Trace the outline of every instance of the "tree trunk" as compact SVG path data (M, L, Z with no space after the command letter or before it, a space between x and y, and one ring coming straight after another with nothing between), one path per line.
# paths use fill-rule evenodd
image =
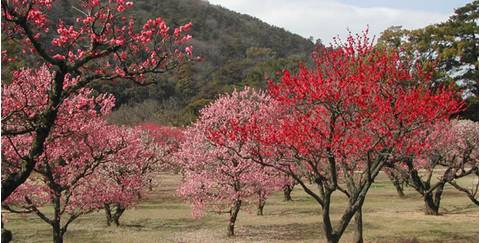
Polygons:
M324 204L322 208L322 210L323 228L325 237L328 243L337 243L339 242L339 238L337 234L335 234L334 230L333 230L330 218L330 200L331 192L326 191L328 192L325 192L324 200Z
M1 242L9 243L13 238L12 235L11 231L8 230L4 228L2 228L1 237Z
M113 221L115 225L116 226L118 226L116 227L120 226L119 217L115 217L114 216Z
M396 187L397 195L401 198L405 198L405 196L403 188L401 185L394 183L395 189Z
M363 243L363 225L362 212L362 208L360 208L356 213L354 217L354 231L353 242L356 243Z
M63 235L61 231L61 229L59 223L55 222L52 226L53 238L53 242L56 243L63 243Z
M424 195L425 210L425 214L428 215L438 215L439 208L434 201L432 194L431 193L429 194Z
M259 199L257 209L257 215L259 216L263 216L263 211L265 204L266 201L261 199L260 197Z
M60 195L54 195L53 199L54 207L54 218L52 222L52 226L53 240L54 243L63 243L63 235L61 227L61 218L60 211L61 211L60 207L61 207Z
M8 243L13 239L12 233L11 231L6 229L5 227L4 229L4 224L2 219L1 224L1 242Z
M365 198L367 194L368 190L373 182L372 180L363 185L365 187L356 192L351 192L357 195L351 195L349 204L336 225L333 229L330 216L330 205L331 195L332 191L325 190L323 201L322 213L323 217L323 226L325 237L328 243L335 243L339 242L345 230L350 223L353 217L354 219L354 235L353 242L358 243L363 243L363 224L362 209Z
M120 224L119 220L120 218L123 214L126 209L122 206L119 203L118 205L117 203L115 212L113 216L113 221L116 226L119 226Z
M284 196L284 201L292 201L291 194L293 188L292 188L288 185L283 188Z
M343 214L335 229L333 229L330 219L329 210L329 205L325 204L325 206L323 209L323 226L325 237L328 243L336 243L340 242L340 240L346 228L351 221L353 217L355 217L354 221L354 230L353 243L363 243L363 220L362 218L361 205L358 211L352 208L347 209ZM359 203L363 205L363 202ZM327 210L325 213L325 208ZM352 207L351 205L348 207Z
M402 184L400 180L394 175L390 173L386 172L388 173L386 173L389 178L394 186L396 190L399 197L401 198L405 198L405 196Z
M153 191L153 183L151 178L147 180L149 181L148 182L149 186L147 187L149 187L149 191Z
M234 229L237 216L241 206L241 200L236 200L230 211L230 216L229 223L227 229L227 236L229 237L234 236Z
M435 190L435 194L433 196L431 193L427 194L424 195L425 209L425 214L428 215L439 215L439 209L440 205L441 197L442 196L445 183L441 183Z
M106 218L107 226L111 226L112 218L111 209L109 204L104 204L105 214L106 212Z

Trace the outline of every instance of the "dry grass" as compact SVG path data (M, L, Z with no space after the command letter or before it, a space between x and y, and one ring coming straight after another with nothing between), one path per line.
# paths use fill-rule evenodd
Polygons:
M65 236L65 242L113 242L117 243L136 242L304 242L322 242L320 207L298 187L293 193L294 202L283 202L281 193L274 194L267 202L263 216L256 216L253 208L241 210L238 220L235 238L225 238L227 216L209 213L204 217L196 220L192 218L189 206L175 196L175 188L179 180L179 176L169 175L162 175L162 186L150 194L147 200L139 204L136 208L128 210L121 220L123 225L119 227L106 227L102 211L82 217L72 224ZM478 242L478 208L469 201L467 197L447 186L441 206L442 216L427 216L423 214L423 202L416 192L407 188L407 198L403 199L398 198L393 187L385 177L381 176L371 189L364 207L364 236L367 242ZM15 242L51 242L51 232L48 225L34 216L6 214L6 228L13 230ZM343 209L342 203L333 205L333 214L338 218ZM348 229L341 241L349 243L352 236L352 230ZM343 201L340 194L335 194L336 202ZM471 179L466 179L462 183L470 183Z

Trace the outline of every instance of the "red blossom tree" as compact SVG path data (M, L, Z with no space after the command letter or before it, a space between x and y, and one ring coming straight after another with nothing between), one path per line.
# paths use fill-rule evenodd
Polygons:
M447 86L431 89L432 83L429 69L420 65L410 65L401 61L397 52L372 47L372 43L365 32L363 36L349 37L346 43L340 43L319 53L314 53L315 68L311 69L301 66L296 74L286 71L279 83L270 83L269 92L280 108L257 114L250 122L243 125L234 122L228 137L232 141L257 144L249 153L255 155L250 159L259 164L275 168L293 177L300 185L322 208L323 230L327 242L338 242L350 221L355 215L355 242L363 242L361 209L369 189L379 172L387 165L399 163L405 154L418 154L426 141L411 139L422 134L425 128L448 119L450 115L459 111L463 104L456 98L457 94ZM330 211L332 193L337 191L343 193L347 200L347 205L340 219L332 222ZM212 126L212 134L219 128Z
M43 153L35 158L34 172L26 182L16 189L13 194L1 204L14 212L35 213L52 227L54 242L63 242L63 236L71 222L82 215L103 207L104 203L117 202L127 206L135 200L145 181L139 174L148 155L145 151L139 133L128 129L109 124L103 118L110 113L115 101L112 95L93 96L91 89L83 88L64 100L59 107L55 123L45 141ZM2 103L13 110L2 109L2 116L9 118L2 128L26 129L33 124L25 122L44 108L49 99L48 89L54 74L49 72L47 66L43 66L37 71L25 70L15 73L11 84L2 85ZM24 133L2 137L2 174L8 175L23 168L22 158L29 152L32 141L36 136L32 133ZM53 207L53 216L43 212L40 207L51 203ZM75 83L75 79L67 78L65 85Z
M257 197L261 212L267 196L273 190L281 189L281 180L279 180L266 169L259 165L251 163L247 157L250 145L239 140L233 141L228 138L232 123L241 123L248 120L264 104L273 101L263 92L258 92L247 87L245 90L222 96L213 103L200 111L199 119L191 126L186 129L185 133L186 141L181 144L177 157L182 165L183 180L178 192L193 205L193 216L201 216L208 206L219 212L228 212L230 216L227 231L227 236L233 236L235 224L241 205Z
M148 84L159 74L166 72L190 56L192 51L190 46L186 47L182 45L191 38L186 32L191 27L190 23L171 30L162 18L150 19L138 29L132 17L124 14L133 6L133 2L122 0L109 1L91 0L75 2L72 7L75 11L72 22L52 18L54 6L58 1L46 0L2 0L2 35L7 39L20 43L24 48L22 53L9 53L2 50L2 62L17 58L29 59L32 54L38 62L47 64L49 69L55 71L48 86L43 91L46 95L40 94L38 89L28 89L20 94L44 99L34 114L24 115L22 110L29 106L28 102L16 107L2 105L2 123L10 125L2 127L2 138L28 134L33 135L28 149L20 156L19 167L8 174L2 173L2 203L19 186L25 182L35 167L36 158L43 153L46 140L50 133L59 113L58 109L65 100L75 95L84 87L93 81L110 80L118 78L127 79L139 84Z

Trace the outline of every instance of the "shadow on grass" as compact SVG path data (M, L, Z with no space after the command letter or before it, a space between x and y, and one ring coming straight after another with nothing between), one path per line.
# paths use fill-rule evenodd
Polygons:
M160 220L156 219L151 220L149 219L131 221L123 226L129 228L133 230L142 231L154 231L177 232L182 232L193 231L207 228L212 225L217 225L225 222L219 222L219 220L210 219L206 218L199 219L187 218L178 218L176 219L164 219Z
M237 232L237 236L246 238L253 241L262 240L314 240L323 239L321 224L309 224L294 223L290 224L258 225L251 225L245 226L238 228Z
M473 209L478 210L478 206L477 206L472 203L473 204L471 204L464 206L453 206L453 209L448 209L442 208L443 214L464 214L469 212Z
M137 210L142 209L151 209L149 210L158 209L162 210L165 209L169 210L174 209L178 209L180 210L187 209L190 207L186 204L174 204L168 203L170 204L163 203L165 204L161 204L147 203L149 204L143 203L145 204L137 205L136 208Z
M52 236L52 232L49 228L45 230L34 230L31 232L27 232L19 230L13 231L12 230L13 237L12 242L33 242L31 243L40 242L45 242L41 239L50 239Z
M295 215L299 215L303 214L310 215L321 215L321 210L317 210L308 208L296 208L292 209L283 209L272 211L265 215L268 216L278 216Z
M412 238L398 238L380 239L376 239L372 241L368 241L370 242L379 243L455 243L474 242L478 242L478 237L468 237L462 236L455 234L452 235L454 236L450 236L448 240L420 240L414 237Z
M134 228L138 229L145 228L145 227L144 225L136 224L124 224L119 227Z
M247 239L251 241L273 241L273 242L281 240L286 241L319 242L317 241L323 242L324 237L323 233L323 229L321 223L311 223L307 224L297 223L292 223L290 224L282 224L260 225L251 225L243 226L237 229L237 236ZM352 231L351 227L348 227L345 232L343 236L343 240L345 240L345 235L350 234ZM364 223L364 227L369 227L369 229L378 228L370 224Z

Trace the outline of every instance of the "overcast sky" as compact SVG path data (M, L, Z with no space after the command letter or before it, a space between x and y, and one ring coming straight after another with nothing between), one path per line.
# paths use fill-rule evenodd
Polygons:
M315 39L320 38L325 44L330 43L333 36L345 37L348 29L355 33L364 30L368 24L371 34L377 35L389 26L396 25L401 25L406 28L410 29L423 27L427 25L447 20L455 9L462 6L471 1L465 0L342 0L209 0L210 3L220 5L234 11L254 16L270 24L281 27L305 37L313 36Z

